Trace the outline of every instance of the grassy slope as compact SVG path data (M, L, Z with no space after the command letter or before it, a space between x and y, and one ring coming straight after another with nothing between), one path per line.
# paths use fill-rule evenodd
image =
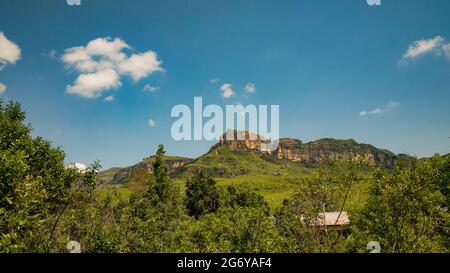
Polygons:
M262 195L269 204L272 210L282 205L283 200L288 198L298 189L303 177L317 173L317 168L311 167L307 167L301 164L289 161L268 161L257 153L246 151L230 151L227 146L222 146L210 153L209 153L175 173L174 180L180 187L184 195L184 184L187 177L189 177L193 169L201 167L207 169L213 174L219 172L220 176L216 175L216 180L218 185L224 187L232 185L238 188L242 187L248 190L256 192ZM127 198L132 192L145 190L149 175L144 172L135 172L126 185L105 185L100 187L99 194L105 194L112 189L117 192L120 197ZM364 202L364 192L368 185L367 181L353 185L346 208L348 209Z
M265 175L269 176L292 175L297 175L304 174L306 169L299 164L288 160L284 161L284 160L269 161L264 158L258 153L254 151L244 150L232 151L226 146L222 146L209 153L201 157L194 162L182 168L174 174L176 178L189 176L194 168L202 168L208 170L214 177L224 177L231 178L246 175Z
M114 167L100 172L99 172L98 176L99 182L107 182L112 181L115 174L123 168L115 167Z

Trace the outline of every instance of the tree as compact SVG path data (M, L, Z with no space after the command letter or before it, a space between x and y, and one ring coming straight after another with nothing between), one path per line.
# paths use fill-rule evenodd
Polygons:
M5 107L0 100L0 251L8 252L33 251L44 251L50 242L48 234L54 225L54 216L59 215L62 209L69 203L72 190L75 185L88 183L92 187L92 181L95 181L95 174L82 175L74 170L66 168L64 164L65 153L59 148L54 148L49 141L39 137L35 138L31 136L31 126L24 123L26 115L17 102L9 102Z
M368 241L380 241L382 251L403 253L414 252L448 252L448 237L450 226L448 204L449 170L449 161L436 155L433 159L419 160L414 159L409 162L399 162L393 172L379 170L374 176L369 190L366 204L352 220L354 221L353 232L355 239L353 251L364 251L365 245Z
M327 212L338 211L340 215L347 207L347 201L351 188L352 184L360 179L357 174L357 171L360 166L360 162L351 160L347 162L328 162L319 167L318 173L302 179L300 189L289 199L285 201L282 207L275 213L276 224L283 239L283 245L284 251L291 252L336 252L338 247L341 252L343 247L338 243L344 241L343 234L327 230L326 225L323 228L311 227L317 223L319 218Z
M167 165L165 161L165 152L164 147L161 143L158 148L156 153L155 158L152 164L153 170L154 179L154 183L150 183L150 191L153 195L153 197L155 204L160 203L165 203L168 201L171 190L170 189L170 178L169 178Z
M176 249L172 249L171 252L233 253L263 253L276 252L280 251L279 244L279 236L276 228L273 224L273 218L268 216L264 208L260 207L238 207L234 208L220 208L216 213L212 213L205 215L197 220L191 218L181 222L177 228L176 237L177 244Z
M219 195L217 189L215 180L210 177L205 170L200 170L195 171L192 178L188 179L186 183L186 197L185 201L187 213L191 216L193 216L197 219L201 217L202 215L215 212L219 206Z
M240 206L241 207L260 207L265 208L269 215L270 209L269 204L265 200L263 196L257 193L249 191L248 189L242 188L237 188L231 185L226 188L226 191L222 191L221 202L221 206L228 207L232 207L232 208Z
M168 173L168 168L166 162L164 147L163 145L159 145L155 158L152 164L153 170L153 175L149 182L149 192L146 198L136 200L137 207L140 213L136 217L141 224L141 228L142 236L141 240L147 241L141 245L146 252L163 252L173 244L173 232L177 225L180 218L183 214L183 208L181 204L181 200L180 189L171 180ZM147 201L149 197L150 202Z

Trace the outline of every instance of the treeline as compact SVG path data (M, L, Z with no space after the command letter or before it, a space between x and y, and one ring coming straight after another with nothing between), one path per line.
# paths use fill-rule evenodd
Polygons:
M263 197L255 193L232 187L218 187L214 179L200 168L186 181L185 194L171 181L164 159L164 147L159 145L153 165L154 174L148 180L144 191L135 192L130 198L121 198L113 191L105 197L96 193L96 174L101 165L93 163L85 174L64 166L64 152L41 138L32 138L30 125L24 124L25 114L17 103L11 102L6 105L0 102L0 252L67 252L66 245L71 240L80 242L83 252L254 252L367 252L366 245L369 241L379 241L383 252L449 252L450 215L448 210L450 185L450 159L437 156L427 160L414 160L397 164L394 171L379 170L372 176L365 202L350 211L350 224L346 232L342 232L312 227L320 213L346 210L350 190L362 180L359 162L331 162L322 166L316 174L304 178L296 194L284 202L281 208L271 212Z

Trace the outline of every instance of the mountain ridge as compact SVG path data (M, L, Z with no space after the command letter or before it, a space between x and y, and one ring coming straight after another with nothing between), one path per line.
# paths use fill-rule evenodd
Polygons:
M217 144L213 145L207 153L195 159L178 156L167 156L166 161L170 174L174 177L183 177L194 169L206 167L214 177L232 177L259 172L258 168L253 168L252 162L260 166L265 166L266 162L278 164L284 161L292 164L288 165L295 168L295 164L315 165L335 160L341 161L351 159L360 159L369 165L391 169L399 158L411 158L407 155L401 154L397 155L386 149L381 149L369 144L359 143L353 139L344 139L324 138L305 143L298 139L292 138L283 138L279 140L278 148L272 151L261 149L262 145L271 142L256 134L245 131L239 131L233 130L233 139L227 139L227 134L223 135ZM125 184L131 175L138 170L145 170L152 172L152 161L155 157L151 156L134 165L123 168L115 168L103 171L99 176L99 184L107 184L111 183L120 184ZM239 133L246 137L236 140Z
M126 183L133 173L140 170L145 170L152 173L153 169L152 163L155 157L154 155L143 159L142 161L134 165L127 167L116 167L100 172L99 175L98 184L107 184L111 183L118 184L122 184ZM194 161L194 159L185 157L177 156L165 156L165 161L168 167L169 174L176 170L184 165Z

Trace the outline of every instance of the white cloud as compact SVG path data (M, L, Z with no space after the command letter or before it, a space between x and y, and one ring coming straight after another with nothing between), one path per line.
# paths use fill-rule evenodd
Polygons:
M127 50L131 50L131 47L123 40L119 38L112 39L108 37L106 38L98 38L89 42L86 46L79 46L66 49L61 59L66 66L73 69L81 74L76 81L74 86L68 86L67 93L74 93L87 98L95 98L101 95L102 92L106 90L116 88L121 85L120 77L124 75L129 76L136 82L151 75L156 72L163 72L162 61L158 60L157 52L152 51L148 51L141 53L134 53L129 56L122 51ZM95 84L94 80L101 77L93 76L98 74L105 75L104 71L108 71L110 81L105 81L105 78L101 78L103 82ZM90 80L90 84L86 85L81 85L77 83L80 78L87 78L88 76ZM111 71L115 71L114 75Z
M56 50L53 49L49 52L48 57L50 57L52 59L56 58L57 53Z
M107 96L104 100L104 101L109 102L113 102L115 98L113 97L115 96Z
M42 53L41 55L44 57L51 59L56 59L57 55L57 51L55 49L51 49L48 53Z
M125 60L119 64L119 72L122 74L127 74L131 76L135 82L141 79L146 77L155 72L164 72L161 66L162 62L158 60L156 52L151 51L141 54L133 54L130 58Z
M217 78L214 79L211 79L210 82L211 84L215 84L219 82L221 80Z
M360 114L360 116L365 116L369 113L366 111L361 111Z
M0 72L6 65L10 64L14 64L20 59L21 55L21 50L18 45L7 39L3 32L0 32ZM7 91L7 87L5 84L1 83L0 84L0 94L2 94Z
M418 57L422 55L428 54L434 52L436 52L443 43L444 42L444 38L440 36L430 39L424 39L416 41L411 45L409 46L408 50L404 53L403 58L404 59L413 59Z
M389 101L387 106L388 106L389 109L392 109L397 107L401 104L399 102L393 101Z
M152 93L156 92L159 88L148 84L146 84L143 89L144 92L148 92Z
M377 108L375 109L368 114L370 114L374 115L377 114L381 114L383 112L381 108Z
M0 70L5 66L8 64L14 64L20 59L21 55L21 50L18 45L7 39L3 32L0 32Z
M153 128L154 127L156 126L156 122L152 119L149 119L148 122L148 126Z
M377 108L373 110L368 112L369 111L364 111L360 112L360 116L375 115L383 113L383 110L381 108Z
M62 57L62 61L69 67L73 67L81 72L93 72L100 69L108 68L112 68L122 61L126 59L126 55L121 51L124 49L128 49L131 47L121 39L117 38L113 40L109 38L98 38L89 42L86 46L80 46L67 49Z
M100 96L104 90L114 89L122 85L121 84L118 73L114 70L110 69L100 71L96 72L87 74L81 74L76 80L74 85L67 86L67 92L70 94L76 94L88 98L96 98Z
M450 43L446 43L448 44L443 45L442 49L444 53L444 54L450 61Z
M234 96L234 92L232 88L232 85L228 83L221 85L220 91L222 92L222 96L225 98L229 98L233 96Z
M408 63L406 61L415 59L422 55L433 54L437 56L445 56L450 61L450 43L445 43L446 39L440 36L436 36L435 38L429 39L425 39L414 42L403 55L402 58L399 62L400 65L404 65Z
M246 91L244 92L251 93L255 93L256 89L255 85L252 83L247 83L244 89Z
M92 56L102 56L106 57L110 60L115 61L120 61L126 58L126 55L121 51L124 49L129 49L130 47L125 41L119 38L112 39L108 37L109 38L98 38L89 42L85 49L86 49L88 53Z
M2 94L7 90L7 86L2 83L0 83L0 94Z
M386 107L382 108L377 108L371 111L362 111L358 114L362 117L370 115L379 115L388 112L393 109L399 106L400 104L400 103L393 101L389 101Z

